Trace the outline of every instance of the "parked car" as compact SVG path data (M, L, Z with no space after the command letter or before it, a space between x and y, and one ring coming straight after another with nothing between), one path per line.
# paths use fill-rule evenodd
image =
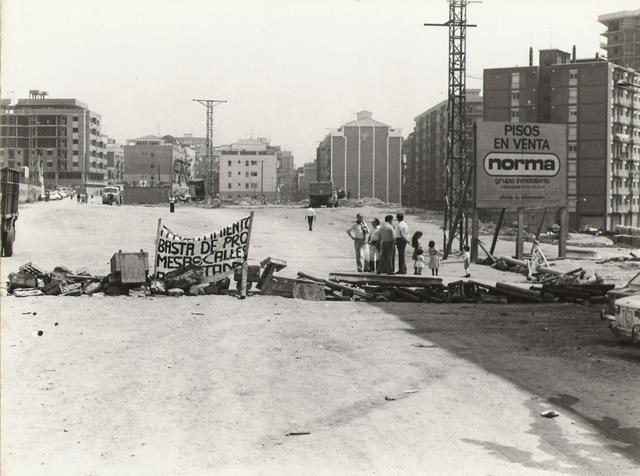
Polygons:
M613 313L602 313L602 319L608 321L610 328L614 334L619 340L634 344L635 343L640 343L640 294L636 294L618 299L614 302L613 309Z
M50 191L49 194L49 200L61 200L62 198L62 196L56 191Z
M601 312L601 319L609 321L613 324L612 317L615 318L617 311L618 302L629 297L640 297L640 271L623 287L613 289L607 293L607 303Z

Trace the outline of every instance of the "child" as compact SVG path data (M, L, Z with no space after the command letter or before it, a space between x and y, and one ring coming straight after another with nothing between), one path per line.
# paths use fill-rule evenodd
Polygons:
M438 276L439 261L439 251L435 249L435 243L432 239L428 244L429 263L429 267L431 270L433 276Z
M414 274L417 275L421 275L425 262L423 254L423 249L419 248L414 251Z
M471 261L470 256L470 250L469 246L464 245L463 250L462 256L464 265L465 273L465 278L470 278L471 276L469 272L470 264Z

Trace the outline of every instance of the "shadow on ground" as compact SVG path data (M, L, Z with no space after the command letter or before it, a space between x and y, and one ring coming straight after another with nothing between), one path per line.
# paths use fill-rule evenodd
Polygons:
M374 303L410 326L406 331L429 342L416 342L414 346L427 348L437 345L493 374L512 382L526 391L541 397L531 404L531 412L537 416L540 401L546 401L560 412L568 412L589 422L607 440L607 445L612 451L624 454L635 462L640 463L640 404L637 397L640 384L640 347L618 344L606 325L598 318L599 308L567 304L518 305ZM471 441L508 460L528 461L531 468L548 469L547 462L536 462L516 448L504 448L491 442ZM543 441L553 441L566 447L569 443L557 432L549 433L549 424L537 428L527 430L532 433L545 432ZM581 454L581 445L574 445L571 452L575 456ZM562 463L563 456L559 451L554 452Z

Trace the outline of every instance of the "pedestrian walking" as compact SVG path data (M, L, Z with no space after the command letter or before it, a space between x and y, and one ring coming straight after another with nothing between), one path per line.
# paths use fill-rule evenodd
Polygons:
M379 233L380 227L380 223L379 219L375 218L371 221L371 230L368 241L369 261L368 271L372 272L376 272L379 268L380 256L380 238Z
M440 261L440 253L435 247L435 243L432 239L428 244L429 266L431 270L432 276L438 276L438 273Z
M363 269L362 254L362 249L365 244L369 234L368 228L361 214L356 214L356 222L349 227L346 232L353 241L354 245L354 250L356 258L357 271L362 273Z
M308 227L309 231L312 231L313 223L316 219L316 213L314 209L310 206L309 206L305 213L306 220L308 221Z
M77 203L80 204L81 200L81 194L79 193L76 194Z
M470 251L470 247L466 245L463 248L462 259L463 257L463 262L465 273L465 278L470 278L471 276L469 271L471 262Z
M395 240L398 256L398 269L397 274L407 274L405 250L407 245L409 242L409 229L407 224L404 220L404 216L401 212L396 215L397 223L395 230Z
M378 274L393 274L394 270L395 231L392 224L393 220L393 216L388 214L385 218L385 223L381 225L379 229L380 245L380 256L378 270Z
M417 275L422 275L422 271L424 267L425 263L424 255L423 252L422 248L418 248L414 253L414 274Z

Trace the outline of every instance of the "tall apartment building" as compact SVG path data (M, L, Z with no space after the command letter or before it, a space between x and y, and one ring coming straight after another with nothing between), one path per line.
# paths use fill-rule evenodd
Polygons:
M317 162L309 162L300 167L297 170L296 181L300 199L304 199L309 197L310 183L313 182L318 181L318 177Z
M489 69L484 70L484 119L488 121L563 123L568 125L567 149L568 153L568 204L571 226L590 225L610 230L617 224L637 226L640 222L640 75L632 69L598 58L577 60L572 54L554 49L539 52L539 66Z
M187 187L190 176L191 165L187 152L183 146L177 143L169 136L165 138L149 135L134 140L124 147L124 182L131 186L170 186L172 190Z
M108 184L119 184L124 182L124 150L122 145L117 143L114 139L108 138L106 146L106 159L107 175L106 179Z
M409 206L436 209L444 209L445 177L445 166L447 154L447 130L448 102L444 100L416 117L414 130L407 139L409 143L406 148L407 171L406 184L408 196L404 198L404 203ZM468 132L467 153L471 157L473 153L473 125L477 119L482 119L483 111L483 100L479 89L467 89L467 122Z
M336 186L353 198L375 197L383 201L397 203L401 202L402 178L402 137L399 131L393 129L388 125L372 119L372 113L368 111L359 111L356 120L345 124L336 130L332 130L323 140L317 149L316 159L317 167L317 179L321 181L333 181Z
M606 39L606 43L601 44L602 48L606 50L607 58L610 61L640 71L640 9L629 11L623 11L600 15L597 20L608 28L602 34Z
M60 99L46 98L48 93L32 90L29 99L21 99L13 106L5 105L0 112L0 162L4 166L22 168L27 167L32 174L42 174L45 188L66 187L75 188L81 191L96 189L106 185L106 158L105 139L101 132L101 116L90 110L86 104L76 99Z
M277 159L277 185L280 191L280 197L281 201L285 202L290 200L295 189L294 187L295 183L296 171L294 167L294 157L292 151L283 150L279 147L277 147L276 155Z
M269 145L266 139L257 140L253 139L245 139L232 144L219 147L220 154L219 165L220 189L220 198L237 199L261 199L263 195L270 202L275 202L277 198L277 149Z

